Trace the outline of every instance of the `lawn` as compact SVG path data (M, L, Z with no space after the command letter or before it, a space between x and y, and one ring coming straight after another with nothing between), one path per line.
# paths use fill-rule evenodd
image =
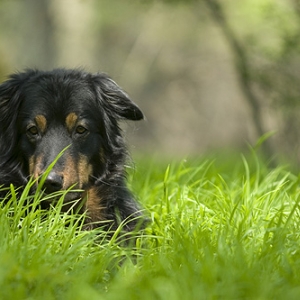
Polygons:
M137 159L135 169L129 168L129 185L138 196L151 222L144 232L137 233L138 237L125 247L114 237L109 241L101 230L88 232L80 231L81 220L59 212L60 202L49 212L27 209L27 188L23 194L11 187L8 203L0 207L0 299L145 299L296 299L300 299L300 239L299 176L283 166L272 169L255 159L247 159L237 155L234 160L185 160L179 163L170 163ZM33 206L37 206L42 197L38 193L34 198Z

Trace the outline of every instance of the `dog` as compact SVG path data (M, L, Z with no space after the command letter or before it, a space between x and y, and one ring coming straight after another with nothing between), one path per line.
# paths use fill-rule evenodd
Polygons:
M66 207L75 201L81 207L79 211L86 214L85 221L85 229L92 229L106 224L104 228L114 230L123 222L125 231L131 231L135 229L139 221L143 218L140 207L126 185L126 174L124 165L128 155L119 125L120 120L141 120L145 117L142 112L123 90L110 77L102 73L93 74L77 69L55 69L51 71L43 71L32 69L10 75L8 79L0 85L0 185L5 188L12 184L17 187L24 187L31 178L37 182L42 175L46 174L43 185L43 190L46 195L61 191L67 191L64 200ZM42 208L49 209L52 204L46 201L41 201ZM47 174L46 171L54 161L54 165Z

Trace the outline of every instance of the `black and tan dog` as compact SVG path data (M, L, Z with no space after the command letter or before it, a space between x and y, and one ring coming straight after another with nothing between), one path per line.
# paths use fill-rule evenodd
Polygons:
M141 214L139 208L132 195L126 186L124 165L127 154L118 121L122 119L135 120L143 119L143 113L130 99L126 93L112 80L104 74L92 74L77 70L56 69L46 72L35 70L30 70L12 75L7 81L0 85L0 185L5 186L12 184L16 186L24 186L30 178L39 178L62 151L66 149L57 161L44 182L44 193L51 193L72 188L78 191L68 192L65 197L65 203L70 203L78 199L87 215L87 228L93 228L98 226L99 221L110 221L109 228L115 229L120 221L127 220L125 229L129 231L136 227L137 219Z

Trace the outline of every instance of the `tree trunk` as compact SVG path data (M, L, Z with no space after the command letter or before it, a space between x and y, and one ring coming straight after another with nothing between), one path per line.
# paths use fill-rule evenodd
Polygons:
M233 31L229 25L227 21L221 5L217 0L204 0L206 4L209 8L212 14L214 20L222 30L225 37L232 51L234 59L234 64L238 77L239 82L241 89L245 96L245 100L246 100L251 111L252 120L256 130L257 137L258 139L266 133L264 129L263 120L263 116L260 103L258 97L254 93L251 86L251 72L247 55L246 51L236 37ZM274 154L273 149L268 138L261 145L263 153L268 159L273 158L274 160Z

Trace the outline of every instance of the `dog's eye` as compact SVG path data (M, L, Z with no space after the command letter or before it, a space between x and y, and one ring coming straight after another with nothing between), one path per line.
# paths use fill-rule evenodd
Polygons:
M34 136L38 134L38 128L36 126L32 126L28 128L27 131L30 135Z
M79 134L83 134L87 132L87 129L81 125L80 125L76 127L76 133Z

